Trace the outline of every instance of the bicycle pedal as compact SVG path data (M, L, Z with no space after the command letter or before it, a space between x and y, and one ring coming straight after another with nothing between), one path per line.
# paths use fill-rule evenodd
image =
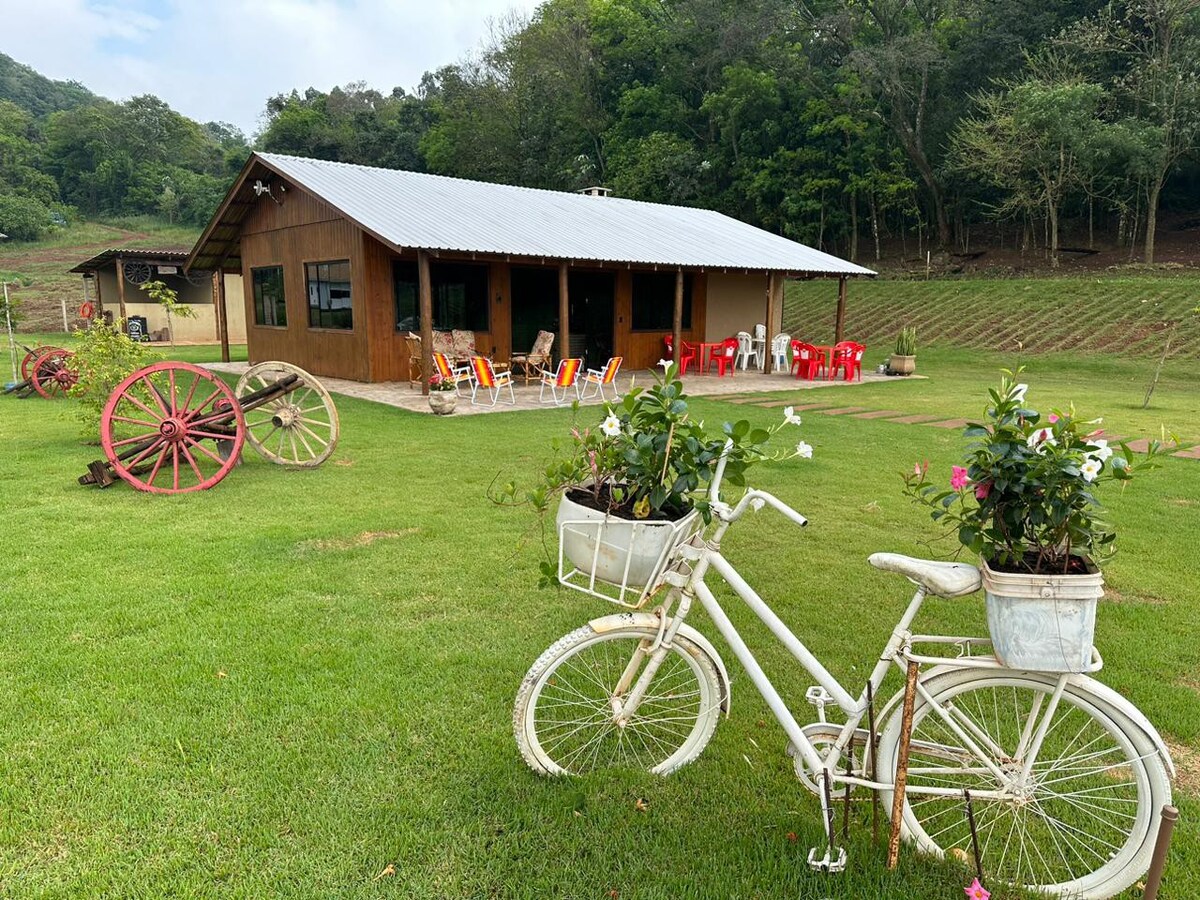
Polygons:
M825 714L825 709L826 705L833 702L835 698L822 686L817 685L808 687L805 693L805 698L809 703L817 708L819 722L823 723L826 721Z
M818 848L813 847L808 853L808 865L815 871L821 871L833 874L839 873L845 870L847 863L847 853L845 848L840 848L827 847L822 857L817 858Z

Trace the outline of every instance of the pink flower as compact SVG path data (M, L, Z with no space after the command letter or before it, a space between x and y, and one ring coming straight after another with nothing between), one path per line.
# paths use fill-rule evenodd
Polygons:
M968 470L960 466L952 466L952 477L950 483L953 490L962 490L968 483Z
M1051 413L1048 416L1048 420L1050 424L1054 424L1058 422L1060 417L1057 414Z
M927 471L928 467L928 462L923 463L915 463L913 473L919 478L923 478Z
M985 889L976 878L965 890L968 900L989 900L990 896L990 892Z
M980 501L986 500L990 493L992 485L990 481L977 484L975 490L975 498Z

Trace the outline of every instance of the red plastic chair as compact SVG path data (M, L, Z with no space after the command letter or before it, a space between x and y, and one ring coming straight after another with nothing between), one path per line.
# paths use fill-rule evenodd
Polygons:
M851 375L853 368L855 352L858 346L854 341L843 341L836 344L832 350L830 363L827 378L831 380L836 378L839 372L843 373L846 380L851 380Z
M678 361L680 376L686 374L689 363L696 363L697 355L695 347L684 340L682 343L682 352ZM663 337L666 350L666 357L668 360L675 361L673 346L673 335L667 335Z
M811 380L815 379L821 371L825 369L825 355L814 346L800 341L793 341L793 358L792 369L796 377Z
M850 366L846 371L846 380L851 380L856 376L860 382L862 379L862 362L866 347L863 344L855 343L854 348L854 352L850 362Z
M718 366L718 377L723 377L728 369L731 375L734 374L734 365L738 348L737 338L727 338L719 345L710 348L706 369L711 369L714 363Z

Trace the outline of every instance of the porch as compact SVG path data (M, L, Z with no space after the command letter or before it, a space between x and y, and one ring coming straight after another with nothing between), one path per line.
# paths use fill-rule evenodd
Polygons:
M886 382L901 382L909 379L865 372L861 381L823 380L806 381L779 372L775 374L747 371L732 377L690 374L683 379L689 396L726 399L732 402L752 402L757 394L799 390L836 391L850 395L856 385ZM427 398L407 383L391 382L371 383L322 376L318 379L330 391L337 394L371 401L414 412L431 414ZM515 405L507 402L507 390L495 407L470 404L470 389L465 384L460 391L461 395L454 415L470 415L483 413L555 408L551 402L539 402L539 385L523 385L519 380L514 386ZM622 397L635 384L645 385L653 383L653 375L647 369L627 374L623 372L616 377ZM249 363L205 363L206 368L225 373L239 375L249 367ZM600 397L590 397L580 405L601 407L604 402Z

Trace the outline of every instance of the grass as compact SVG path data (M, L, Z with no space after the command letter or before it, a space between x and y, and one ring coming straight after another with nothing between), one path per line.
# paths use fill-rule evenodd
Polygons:
M579 595L535 589L540 549L527 512L493 507L484 496L494 477L531 479L572 417L566 409L439 419L339 397L344 438L333 460L315 471L286 471L251 456L212 492L172 498L141 495L121 484L103 492L73 483L98 449L80 446L67 404L0 399L0 508L7 510L6 549L0 557L0 806L0 892L7 896L461 897L678 898L956 898L970 879L962 869L904 854L898 871L886 872L861 810L856 813L849 871L832 879L809 872L803 857L819 838L818 806L793 779L781 732L727 651L735 684L732 711L699 761L665 780L628 772L546 782L524 769L511 737L511 702L524 671L556 637L611 609ZM767 511L730 532L727 555L843 681L858 685L908 597L907 585L865 565L869 552L948 553L926 516L899 496L897 473L921 458L946 475L962 444L957 432L810 413L797 433L817 447L813 461L763 465L752 479L811 517L804 534ZM1106 681L1142 708L1178 749L1188 783L1176 789L1182 812L1162 900L1195 897L1200 881L1198 774L1200 654L1194 631L1200 596L1194 558L1200 522L1200 462L1166 459L1162 469L1109 500L1123 549L1105 573L1116 598L1103 606L1098 628ZM1139 412L1145 361L1048 355L1028 358L1032 402L1074 402L1126 433L1149 433L1159 418L1200 437L1200 411L1186 371L1169 369L1150 412ZM875 408L971 415L1001 356L919 349L924 380L854 388L846 402ZM742 610L729 609L798 715L809 680ZM970 597L926 604L922 627L954 633L984 633L982 602ZM780 411L698 399L694 409L709 422L744 416L766 424ZM690 621L716 638L700 613Z
M911 325L917 328L918 356L929 343L951 340L958 347L1014 352L1021 346L1035 352L1071 350L1077 352L1156 357L1163 353L1168 332L1173 330L1172 355L1181 359L1200 357L1200 315L1192 313L1200 301L1200 278L1190 269L1177 275L1117 274L1012 279L948 278L927 282L890 280L856 281L850 284L845 334L889 353L902 326ZM790 282L785 310L785 331L808 340L822 341L832 337L837 288L829 281Z

